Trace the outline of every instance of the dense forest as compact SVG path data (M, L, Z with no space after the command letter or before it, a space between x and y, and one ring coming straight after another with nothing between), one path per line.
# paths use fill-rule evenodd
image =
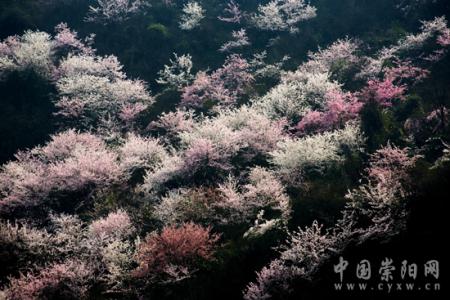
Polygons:
M441 0L21 0L1 0L0 11L0 299L231 299L260 300L267 299L392 298L437 299L445 290L445 203L450 191L450 2Z

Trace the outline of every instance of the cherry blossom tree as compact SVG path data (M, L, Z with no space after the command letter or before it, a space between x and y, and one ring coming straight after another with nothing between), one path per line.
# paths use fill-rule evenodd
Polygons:
M248 300L265 299L270 299L274 295L288 295L291 289L292 281L297 278L308 278L322 261L331 255L336 243L336 238L331 234L324 232L323 228L316 220L311 226L304 229L299 228L297 232L290 233L286 243L279 249L280 253L280 257L270 262L270 264L257 273L257 281L249 284L244 292L244 299Z
M240 9L239 5L232 0L231 0L227 3L227 7L224 10L224 12L225 16L219 16L218 19L224 22L233 23L240 23L242 18L243 18L243 15Z
M155 81L162 85L166 85L171 88L181 89L189 84L195 77L191 74L192 66L193 68L192 56L188 54L179 56L175 53L174 54L175 59L170 61L170 65L165 65L163 70L158 72L159 78Z
M358 115L363 105L363 103L359 101L357 97L351 93L344 93L340 91L331 91L325 95L327 102L323 111L311 111L306 114L298 124L296 128L303 134L309 132L322 132L340 128L342 126L347 122L358 118Z
M125 120L125 124L130 123L141 112L153 103L153 99L148 93L144 82L139 80L131 80L126 78L125 74L121 71L122 67L115 56L104 57L100 57L81 55L79 56L69 56L61 62L58 74L59 76L56 85L61 100L56 102L60 114L67 117L78 118L87 126L94 124L102 120L107 117L112 118L117 124Z
M250 66L245 59L238 55L230 55L226 60L222 67L213 72L209 75L205 72L199 72L191 85L184 88L182 96L182 105L190 107L200 108L206 106L212 106L216 104L224 106L229 106L234 105L237 100L237 97L243 94L245 89L254 79L249 70Z
M90 282L94 275L88 265L80 261L70 261L60 264L56 264L42 270L37 274L32 274L22 275L18 278L13 278L5 292L7 299L38 299L51 296L60 297L64 295L76 298L83 298L87 296L87 291L90 286Z
M258 13L251 18L256 27L264 30L281 31L287 31L294 33L298 31L296 25L300 22L316 17L316 8L310 5L305 0L273 0L264 5L260 4L258 7Z
M222 52L230 52L237 48L239 48L250 45L250 43L245 29L241 29L238 31L233 31L232 34L233 40L227 42L220 47L219 51Z
M163 228L160 234L149 234L139 247L137 257L139 265L135 271L134 276L138 277L143 277L151 281L158 277L162 277L169 281L175 281L190 277L196 268L199 260L212 260L215 246L219 238L219 235L211 233L211 229L200 226L193 223L186 223L179 227L174 226Z
M2 197L0 204L1 210L6 210L16 207L27 207L39 205L46 201L50 200L50 194L60 192L80 191L85 189L100 188L119 182L122 172L118 162L118 156L107 148L105 143L99 137L86 133L79 133L71 130L53 136L51 141L47 145L30 150L32 151L18 153L15 160L3 166L0 176L0 193Z
M204 17L205 11L199 3L195 1L191 1L184 5L182 10L183 14L179 23L180 28L183 30L191 30L199 26L201 21Z
M342 129L323 133L296 139L287 138L279 143L277 149L271 152L272 162L277 168L279 173L290 182L297 182L304 174L312 170L322 172L328 167L342 162L345 158L342 149L346 147L354 151L360 151L364 141L364 138L358 125L349 123Z
M141 11L149 5L145 0L96 0L95 6L90 6L88 14L85 19L86 21L91 22L109 23L110 22L121 22L129 18L131 14L135 14Z
M283 186L274 174L263 168L257 167L250 171L248 179L248 183L239 188L236 179L230 178L223 184L218 187L222 195L222 199L212 204L218 209L217 213L221 222L226 224L241 223L247 223L251 221L256 221L254 225L244 234L247 236L257 236L274 227L280 226L281 227L286 225L290 217L291 209L289 199L286 195ZM270 211L279 213L275 217L269 220L263 218L265 211Z

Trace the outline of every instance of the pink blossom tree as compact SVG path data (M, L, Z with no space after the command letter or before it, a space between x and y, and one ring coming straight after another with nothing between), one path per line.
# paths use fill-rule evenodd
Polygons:
M30 300L45 298L52 296L57 297L64 297L64 295L77 298L85 298L90 287L90 282L94 277L92 270L83 261L68 261L61 264L56 264L41 270L36 274L29 273L13 279L11 281L5 292L7 299Z
M129 215L123 210L120 209L115 212L108 214L108 216L94 221L89 227L89 231L94 237L101 238L109 238L113 239L117 238L122 239L130 236L134 232L134 228L131 222Z
M119 182L122 174L118 161L118 155L107 149L106 144L100 138L87 133L79 133L71 130L66 132L55 135L47 145L39 147L27 152L21 152L16 155L16 161L10 162L4 166L0 174L0 193L2 197L0 204L1 210L6 210L15 207L27 207L41 204L49 199L50 194L61 192L70 192L101 188Z
M406 90L406 85L401 85L399 86L394 84L394 78L385 78L384 80L374 79L367 82L366 88L362 91L360 96L363 101L370 101L372 100L384 107L388 107L392 106L392 101L396 99L404 99L404 95Z
M336 129L342 127L347 122L357 118L360 111L363 105L353 93L346 93L336 90L332 90L325 95L327 101L325 105L324 111L309 111L298 124L296 128L302 133L311 132L321 132Z
M219 16L218 19L224 22L235 23L240 23L243 16L239 6L234 0L230 0L227 4L227 6L224 10L224 12L225 16Z
M234 105L238 97L244 93L244 89L254 80L253 76L249 72L250 66L247 61L238 55L230 55L226 60L222 67L216 70L210 75L204 72L199 72L191 85L184 88L182 95L182 105L196 108L218 104L224 106Z
M211 228L207 228L191 223L186 223L179 227L174 226L163 228L160 234L149 234L139 247L137 257L139 265L135 271L133 276L147 278L149 281L161 276L169 278L166 280L177 280L188 277L195 271L198 262L202 260L212 260L215 246L219 238L219 235L211 233Z

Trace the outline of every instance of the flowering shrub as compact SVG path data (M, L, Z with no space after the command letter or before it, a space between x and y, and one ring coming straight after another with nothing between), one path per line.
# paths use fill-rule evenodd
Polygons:
M233 51L233 49L242 47L250 45L250 43L246 33L246 29L242 29L238 31L233 31L232 34L233 40L229 41L224 44L223 44L219 50L221 52L229 52Z
M96 6L89 6L89 12L85 20L89 22L99 22L103 23L114 22L121 22L128 18L132 14L134 14L140 11L148 5L145 0L97 0Z
M3 276L9 274L19 271L23 271L32 266L35 261L40 260L45 260L52 256L54 251L51 246L52 237L47 231L34 228L27 224L21 224L18 222L12 223L8 221L0 221L0 246L1 252L0 261L2 265L2 269L1 273Z
M172 153L165 157L161 162L161 163L156 165L153 169L146 172L144 178L142 185L140 186L140 190L150 194L164 189L164 184L171 180L179 175L183 174L184 168L183 160L178 153Z
M271 152L272 160L273 164L277 167L279 172L287 179L296 181L306 172L313 170L323 172L326 168L339 163L346 159L342 150L346 147L354 151L358 151L361 149L364 139L360 131L359 126L349 123L343 129L310 136L299 139L291 139L287 138L279 143L277 149Z
M215 220L213 205L220 198L220 193L216 189L210 188L193 188L189 189L183 189L171 190L164 196L162 198L160 202L155 208L153 215L166 226L173 225L179 225L186 222L206 222L211 223Z
M184 5L183 10L183 14L180 21L179 25L182 30L191 30L195 28L196 27L198 27L201 21L204 17L205 11L199 3L195 1L191 1Z
M280 248L280 256L258 272L256 282L250 283L244 292L244 299L260 299L271 298L273 294L278 295L288 295L294 280L300 278L309 279L326 259L344 250L347 245L354 239L361 242L371 238L381 237L385 239L389 236L399 232L404 226L406 211L403 204L409 186L408 173L420 157L407 155L408 149L401 149L388 145L371 156L370 165L367 171L369 182L349 192L348 196L349 202L342 217L333 230L323 232L322 227L315 221L311 226L289 235L288 241Z
M174 52L175 59L170 61L170 65L165 65L163 70L158 73L160 77L156 80L158 84L166 85L172 88L180 89L187 85L192 81L194 76L190 73L193 66L192 58L190 54L186 55L179 56Z
M396 86L393 82L393 78L387 78L383 81L377 80L369 80L366 89L362 93L361 98L366 99L373 100L378 103L382 106L392 106L391 101L395 99L402 99L404 95L405 91L405 86Z
M54 38L55 48L63 50L63 49L72 50L78 50L82 53L88 55L93 55L95 51L91 46L93 42L94 35L88 36L83 42L79 38L77 32L70 29L66 23L59 23L55 28L56 34Z
M340 91L331 91L325 95L327 102L323 111L309 111L296 126L300 133L311 132L318 132L327 131L339 128L348 121L356 119L363 105L357 98L357 97L350 93L344 93Z
M151 169L160 164L166 158L168 154L166 150L162 145L158 139L144 138L134 134L130 134L126 139L123 145L118 149L120 158L120 164L123 169L131 174L135 171L145 169Z
M42 270L37 275L28 274L12 280L5 293L7 299L40 299L50 297L57 297L85 298L92 279L94 275L87 265L79 261L69 261L62 264L56 264Z
M7 210L16 207L28 207L38 205L48 200L52 193L88 190L105 187L118 182L121 176L121 171L116 154L108 150L104 142L99 138L93 135L85 133L78 133L73 130L55 135L46 146L36 148L30 151L17 154L16 160L5 165L0 174L0 193L2 197L0 204L1 210Z
M289 219L291 210L289 200L285 193L283 185L275 178L274 174L260 167L257 167L251 170L248 179L249 183L239 188L236 179L230 178L223 184L219 186L219 190L222 194L222 199L213 203L213 206L219 209L218 214L221 222L226 224L241 223L247 223L252 220L258 220L246 235L258 235L254 233L262 234L270 228L280 225L286 225ZM264 211L268 210L279 212L277 217L271 220L263 219Z
M250 66L247 61L238 55L230 55L226 60L222 67L216 70L210 75L204 72L199 72L191 85L184 88L182 96L182 105L190 107L199 108L211 106L218 104L224 106L229 106L234 105L238 97L244 93L244 89L252 82L254 78L249 72Z
M195 149L200 145L209 146L203 149L209 148L212 155L208 156L215 159L209 160L210 165L215 164L221 168L226 169L230 167L229 163L231 158L241 154L248 160L256 155L261 154L265 155L276 147L277 142L283 138L283 127L284 123L280 121L273 121L251 108L243 106L240 109L228 111L221 111L219 115L215 118L206 119L202 122L196 125L193 130L180 133L181 143L188 149L191 156L195 154Z
M151 280L155 277L164 276L169 280L178 280L189 276L194 270L196 260L212 260L214 247L220 236L210 233L210 228L204 228L198 225L191 223L187 223L179 227L165 227L160 234L151 234L140 244L137 256L139 266L133 274L137 277L146 277Z
M49 76L53 72L52 55L53 48L50 35L43 32L26 31L20 38L16 36L7 38L1 45L0 60L0 75L8 71L31 69L44 76Z
M154 121L149 124L148 129L157 129L164 130L166 134L170 136L179 134L183 132L188 132L192 131L195 125L194 115L194 111L189 111L178 109L173 112L164 113L160 116L158 120Z
M357 55L359 48L359 44L357 41L347 38L345 39L340 39L336 41L326 48L324 49L320 49L316 52L310 52L308 56L309 56L309 60L299 67L302 69L309 71L329 72L335 69L339 66L342 69L349 68L354 65L358 65L361 59Z
M99 219L90 224L89 229L90 234L98 238L102 238L106 237L123 239L129 236L133 233L134 229L131 223L131 221L127 213L122 210L118 210L117 212L111 213L105 218Z
M438 38L444 36L447 29L447 20L443 17L438 17L432 20L422 22L421 31L417 34L409 34L403 39L398 41L398 43L390 47L386 47L380 50L377 56L373 58L370 57L366 58L366 62L360 73L359 72L358 77L368 77L370 78L378 75L382 72L385 62L401 58L406 56L409 60L413 59L417 59L423 54L420 50L424 48L428 44L439 41ZM429 55L428 60L437 60L442 59L445 49L438 49ZM446 45L439 45L442 47Z
M335 239L332 235L322 232L322 226L315 222L310 226L304 229L299 228L298 232L290 234L289 238L284 246L280 248L280 258L274 260L267 266L257 273L257 281L248 285L244 293L244 299L248 300L265 299L272 298L271 294L280 295L288 295L290 288L293 279L300 277L307 277L313 272L317 266L329 253L328 253L335 243Z
M90 46L93 36L88 37L83 41L79 39L77 33L69 29L66 23L61 23L55 27L56 34L53 39L48 33L36 31L27 31L21 36L13 36L9 37L0 43L0 75L14 71L22 71L28 69L33 70L44 77L51 79L57 71L55 64L58 53L65 50L76 53L80 53L86 55L92 55L94 51Z
M257 14L253 16L252 20L256 27L266 30L288 31L294 33L298 31L296 27L297 23L316 17L316 8L310 5L305 0L273 0L265 5L259 5Z
M122 67L115 56L104 57L82 56L70 56L62 61L58 72L59 77L56 84L61 100L56 102L56 106L60 109L59 114L69 117L81 118L82 123L91 124L100 121L106 117L116 117L118 123L121 120L130 122L142 111L149 105L153 103L153 99L147 92L144 82L137 80L127 80L125 74L121 71Z
M231 0L227 3L227 7L224 9L224 13L228 16L219 16L218 19L225 22L234 23L240 23L243 16L239 6L235 1Z
M311 73L298 70L295 72L288 72L283 75L281 79L281 83L273 88L265 95L256 101L255 105L264 113L274 118L287 118L290 120L297 120L311 109L323 108L325 101L325 95L332 91L338 91L341 89L339 84L330 78L330 73Z

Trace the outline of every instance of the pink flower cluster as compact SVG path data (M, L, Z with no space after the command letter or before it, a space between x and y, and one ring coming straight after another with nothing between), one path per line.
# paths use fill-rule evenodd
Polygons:
M15 300L31 300L47 298L54 296L59 297L69 294L74 297L81 298L85 298L90 279L94 279L94 275L87 265L81 261L69 261L61 264L56 264L42 270L38 273L34 275L32 274L22 275L18 278L12 279L6 292L6 299Z
M94 36L92 35L85 40L86 41L81 41L78 37L76 32L71 30L66 23L59 23L55 28L56 34L54 38L55 42L55 46L58 48L62 48L69 47L73 49L76 49L83 53L87 55L92 55L96 51L89 46L93 41Z
M205 72L199 72L191 85L184 88L182 95L182 105L190 107L198 108L210 106L217 104L224 106L229 106L235 104L239 95L243 93L245 88L254 80L253 76L250 72L250 66L245 59L238 55L231 55L226 60L223 66L215 71L210 76Z
M151 279L154 277L172 275L173 266L177 266L178 269L185 270L187 276L189 272L195 271L192 268L197 260L212 260L215 246L219 238L219 235L211 233L211 228L205 228L199 225L192 223L185 223L179 227L173 226L164 228L160 234L149 234L139 247L137 257L139 265L133 274L137 277L145 277Z
M29 152L22 152L16 155L16 160L5 165L0 175L0 194L2 198L0 202L0 209L5 210L16 206L25 207L39 204L47 199L51 193L80 191L87 188L104 187L118 182L121 175L121 171L116 154L108 150L104 142L96 136L86 133L78 133L71 130L66 132L55 135L46 146L36 148Z
M303 134L307 132L323 132L341 127L348 121L357 118L360 111L363 105L355 95L351 93L347 93L337 90L332 90L325 95L326 101L324 111L311 111L306 114L298 124L296 128L299 132Z
M122 210L118 210L118 211L111 213L106 217L97 220L92 223L89 228L91 235L102 238L106 237L106 238L110 237L113 238L117 237L121 238L129 236L133 231L133 227L129 216L126 212Z
M409 149L405 148L402 149L388 144L388 145L376 151L370 158L370 166L366 170L369 179L380 183L391 181L399 181L408 178L407 172L414 166L419 157L415 156L411 158L408 153Z

